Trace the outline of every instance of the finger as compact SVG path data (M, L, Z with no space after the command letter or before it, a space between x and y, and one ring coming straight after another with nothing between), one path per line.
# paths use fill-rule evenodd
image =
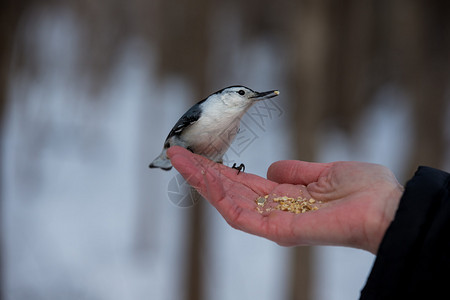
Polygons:
M169 149L168 153L173 165L187 181L190 184L196 188L218 211L231 226L246 232L263 236L264 235L262 223L263 216L256 211L256 203L254 202L257 197L257 187L252 186L254 183L262 189L262 194L269 194L269 189L273 189L272 185L276 184L256 175L240 173L238 176L236 170L220 165L215 164L203 157L195 155L185 149L178 147L173 147ZM264 182L268 183L266 188Z
M207 168L214 168L218 170L222 173L231 177L234 175L237 175L237 171L226 166L218 163L216 163L203 156L195 154L182 147L178 146L174 146L167 149L167 154L175 168L179 171L177 167L183 167L184 163L188 161L191 163L190 166L195 165L195 171L201 171L205 172Z
M208 161L204 161L200 159L195 159L192 153L185 149L179 146L175 146L168 149L167 154L170 159L172 164L179 172L189 184L195 188L205 197L205 193L206 191L204 183L204 176L208 167L215 163Z
M312 182L316 182L318 178L325 175L330 168L331 164L323 163L313 163L295 160L284 160L273 163L269 168L267 174L267 179L280 183L300 184L307 185Z
M174 146L168 149L167 154L173 165L186 179L193 176L192 181L196 178L200 180L200 176L194 174L197 172L205 173L207 169L211 168L217 170L218 174L227 178L236 183L245 185L259 195L264 195L269 193L277 184L262 177L253 174L241 172L238 173L236 169L233 169L224 165L216 163L202 156L194 154L184 148L178 146ZM196 187L199 185L193 185Z
M197 156L179 147L173 147L169 149L168 153L173 165L187 181L190 184L196 188L219 212L232 227L249 232L248 227L259 227L256 225L249 225L249 223L259 223L261 217L255 210L256 205L252 199L256 198L256 194L246 186L240 183L234 182L228 177L236 176L236 170L231 174L224 175L227 171L227 167L219 165L212 167L214 164L205 158ZM242 177L243 173L238 176Z
M224 176L217 169L211 168L206 171L205 177L206 193L209 201L225 219L230 226L248 233L276 240L276 236L279 232L277 227L286 228L289 224L289 219L283 214L272 213L269 215L263 215L257 211L255 202L256 196L255 192L243 184L235 182ZM218 193L219 190L225 191L222 194ZM222 178L219 180L216 178Z

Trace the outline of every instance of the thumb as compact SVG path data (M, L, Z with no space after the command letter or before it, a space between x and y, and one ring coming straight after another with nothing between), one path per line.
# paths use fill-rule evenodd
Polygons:
M267 172L267 178L272 181L280 183L299 184L307 185L312 182L316 182L320 176L322 176L329 169L331 165L326 163L313 163L295 160L282 160L274 163L270 166Z

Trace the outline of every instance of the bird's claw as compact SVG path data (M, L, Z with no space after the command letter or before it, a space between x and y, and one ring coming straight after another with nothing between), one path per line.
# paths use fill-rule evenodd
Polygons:
M235 162L231 168L238 170L238 171L237 175L238 174L242 171L243 173L245 170L245 165L242 163L238 166L237 167Z

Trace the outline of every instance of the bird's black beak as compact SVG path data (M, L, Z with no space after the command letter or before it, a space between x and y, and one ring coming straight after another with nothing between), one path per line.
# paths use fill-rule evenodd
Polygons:
M256 101L264 100L267 99L272 98L279 95L280 92L277 90L271 90L273 91L261 92L255 92L255 95L251 97L250 98Z

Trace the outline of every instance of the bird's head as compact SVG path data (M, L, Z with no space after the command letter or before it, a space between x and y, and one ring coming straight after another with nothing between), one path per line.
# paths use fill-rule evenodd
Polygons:
M249 88L242 86L232 86L221 90L216 93L222 100L226 105L239 107L248 106L252 105L254 102L271 98L279 95L279 90L273 90L265 92L258 92L254 91Z

